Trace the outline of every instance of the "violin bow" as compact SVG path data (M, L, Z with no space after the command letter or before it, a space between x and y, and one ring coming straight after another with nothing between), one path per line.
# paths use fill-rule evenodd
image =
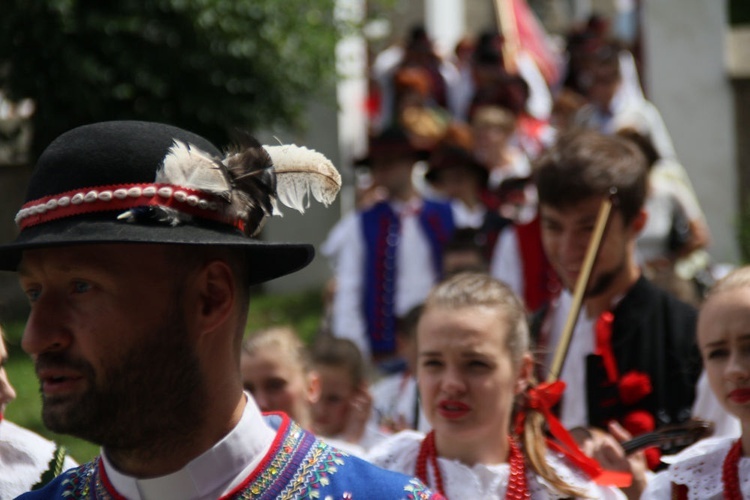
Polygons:
M713 434L715 427L712 422L699 419L692 419L684 423L667 426L653 432L647 433L631 439L622 443L621 444L626 455L640 451L645 448L653 446L666 447L675 447L681 449L693 444L698 441Z
M576 282L572 303L559 341L556 347L547 382L553 382L558 379L565 361L574 329L576 324L583 301L584 296L590 277L613 206L616 193L616 189L612 188L608 197L603 199L599 209L597 219L587 249L582 268Z

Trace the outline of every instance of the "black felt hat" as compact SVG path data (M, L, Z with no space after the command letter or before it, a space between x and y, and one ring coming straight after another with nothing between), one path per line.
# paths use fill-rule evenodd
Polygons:
M86 244L117 243L149 243L191 245L216 245L244 249L249 259L249 282L259 283L291 273L305 267L314 256L312 245L269 243L249 237L245 224L250 220L246 211L232 217L230 198L236 195L229 191L197 189L195 185L170 184L157 179L157 172L164 169L168 156L178 148L183 156L172 155L170 161L179 168L182 160L220 166L222 155L214 145L196 134L166 124L132 121L114 121L83 126L65 133L50 144L40 157L30 181L24 204L15 219L21 230L15 242L0 245L0 270L16 271L23 251L27 249ZM276 195L275 174L262 172L271 182L265 186L269 191L260 195ZM219 175L213 166L203 167L205 176ZM171 221L154 215L154 210L159 213L176 214ZM269 200L254 200L259 205L269 205ZM273 170L268 154L263 151L269 167Z
M384 160L404 158L415 161L426 160L429 156L429 151L416 147L407 134L402 128L393 126L386 129L378 135L371 136L368 140L368 154L354 161L354 166L364 166L372 168L373 164L380 160Z
M424 175L427 180L431 183L435 183L441 172L451 168L458 168L465 169L469 175L474 175L481 187L486 187L489 177L489 172L482 164L477 161L471 151L455 145L441 144L432 153L428 161L428 167Z

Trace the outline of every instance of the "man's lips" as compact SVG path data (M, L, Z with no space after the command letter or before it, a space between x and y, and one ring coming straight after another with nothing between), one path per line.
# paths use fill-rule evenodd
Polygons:
M41 388L44 395L49 396L62 395L75 390L84 378L79 372L61 369L43 369L38 371L37 375L41 383Z
M466 415L471 410L470 406L462 402L453 400L441 400L438 404L438 413L443 417L449 419L457 419Z
M728 395L728 399L736 403L741 404L745 403L750 402L750 388L744 388L740 389L736 389L731 391Z

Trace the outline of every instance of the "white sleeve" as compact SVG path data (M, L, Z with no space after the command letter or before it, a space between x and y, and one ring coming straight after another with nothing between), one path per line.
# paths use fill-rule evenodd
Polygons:
M674 159L660 159L652 170L650 177L663 181L676 193L689 219L694 220L706 220L689 177L683 165Z
M641 495L640 500L668 500L672 498L672 484L669 476L666 470L654 475L650 478L645 489Z
M527 110L531 115L540 120L548 120L551 114L553 102L550 90L543 76L536 63L527 52L521 51L518 55L516 62L520 76L525 80L529 88L529 97L527 103Z
M651 103L645 100L644 114L650 129L650 133L653 144L659 154L663 158L676 158L676 153L671 137L660 113L656 107Z
M505 283L515 292L518 297L523 298L524 294L523 271L521 258L519 254L517 234L514 227L509 227L501 232L494 248L490 266L490 272L491 276Z
M370 358L370 346L367 336L362 304L363 290L364 244L361 229L360 218L356 215L349 218L345 227L340 228L340 235L347 234L346 243L338 248L337 256L334 262L335 269L336 287L333 300L332 315L332 328L334 336L351 340L359 347L366 360Z
M712 437L739 437L741 433L741 427L738 419L724 410L711 390L704 370L700 376L696 388L696 398L692 410L692 416L698 418L709 421L714 423L714 432Z

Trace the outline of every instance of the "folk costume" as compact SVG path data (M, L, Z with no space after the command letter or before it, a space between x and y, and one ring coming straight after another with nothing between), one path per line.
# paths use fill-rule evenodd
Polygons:
M657 474L650 480L641 498L647 500L673 499L678 500L714 500L750 498L750 457L742 457L737 438L710 438L698 442L670 459L670 465L668 469Z
M416 479L382 470L320 441L281 413L262 416L251 398L240 422L224 439L180 470L167 476L149 479L137 479L123 475L113 468L106 457L106 452L85 465L66 471L45 489L22 496L23 500L52 498L139 499L235 499L318 498L347 499L368 498L423 499L436 498Z
M371 393L373 397L373 417L379 426L390 429L394 428L398 429L403 428L422 431L428 431L430 426L425 417L420 405L417 383L416 379L412 373L408 370L383 377L374 383L371 388Z
M658 109L649 101L642 96L635 95L627 90L621 85L609 105L609 110L603 111L597 106L591 103L584 105L574 116L575 125L596 130L604 134L612 135L622 128L631 127L636 129L650 137L661 158L676 158L676 153L669 133Z
M457 461L437 456L436 462L445 496L450 499L503 499L511 497L508 490L514 468L512 462L499 464L477 464L471 467ZM404 431L392 436L371 451L369 459L372 463L390 470L411 474L416 474L418 458L425 435L415 431ZM562 455L549 451L548 463L566 483L587 493L587 497L601 499L612 499L625 498L616 488L600 486L590 481L589 477L570 465ZM562 498L568 497L558 493L548 484L525 466L525 491L529 496L518 496L535 500ZM427 473L429 486L434 489L439 481L434 467L427 467Z
M0 498L13 498L32 489L35 485L39 484L45 472L55 467L55 462L59 459L61 471L78 465L71 457L59 452L59 448L54 443L31 431L6 420L0 420Z
M204 138L170 125L132 121L115 121L82 126L61 135L41 155L31 179L24 204L15 219L21 230L15 242L0 245L0 270L16 271L25 250L88 244L175 244L198 253L201 246L216 246L242 252L248 263L244 278L247 286L283 276L305 267L314 257L312 245L269 243L254 238L267 217L278 211L278 203L304 210L309 195L326 204L336 196L341 176L322 154L295 146L263 146L248 136L242 148L223 154ZM181 469L166 476L147 479L126 476L109 463L106 445L97 459L81 467L68 470L43 489L26 494L21 498L154 498L159 499L274 498L367 498L432 498L431 493L416 480L387 473L324 444L282 415L262 416L251 396L236 394L247 399L241 418L231 431ZM119 437L126 442L129 434L126 428Z
M567 389L560 406L560 419L566 428L594 426L604 428L611 419L617 420L634 435L642 434L662 425L680 423L690 418L700 369L700 361L694 339L697 313L692 306L679 301L641 276L626 293L607 311L598 318L588 318L584 307L580 314L559 379L566 382ZM547 353L544 362L545 371L550 367L573 297L564 290L556 299L536 313L532 322L532 333L540 349ZM650 466L658 465L658 455L650 457Z
M395 322L397 317L406 313L425 299L429 291L441 276L442 248L452 235L454 228L451 206L447 203L414 198L408 202L382 201L363 211L348 215L331 232L322 250L332 261L337 284L333 302L332 330L335 336L352 340L360 349L365 357L394 354L395 348Z
M504 229L500 234L494 247L490 264L490 274L495 278L505 283L520 297L524 300L527 310L534 311L540 308L552 298L560 290L561 286L556 274L543 251L540 228L540 220L538 214L533 220L525 224L515 224Z
M440 279L442 267L442 247L450 238L455 227L450 205L445 202L427 200L413 195L402 199L388 199L346 216L332 229L322 247L322 252L331 260L336 283L332 309L332 332L334 336L351 340L359 347L365 359L388 360L396 351L395 331L396 318L406 313L425 299L430 289ZM416 147L401 128L389 128L379 135L370 138L367 156L356 160L355 164L373 169L410 167L413 177L413 164L426 157L427 152Z

